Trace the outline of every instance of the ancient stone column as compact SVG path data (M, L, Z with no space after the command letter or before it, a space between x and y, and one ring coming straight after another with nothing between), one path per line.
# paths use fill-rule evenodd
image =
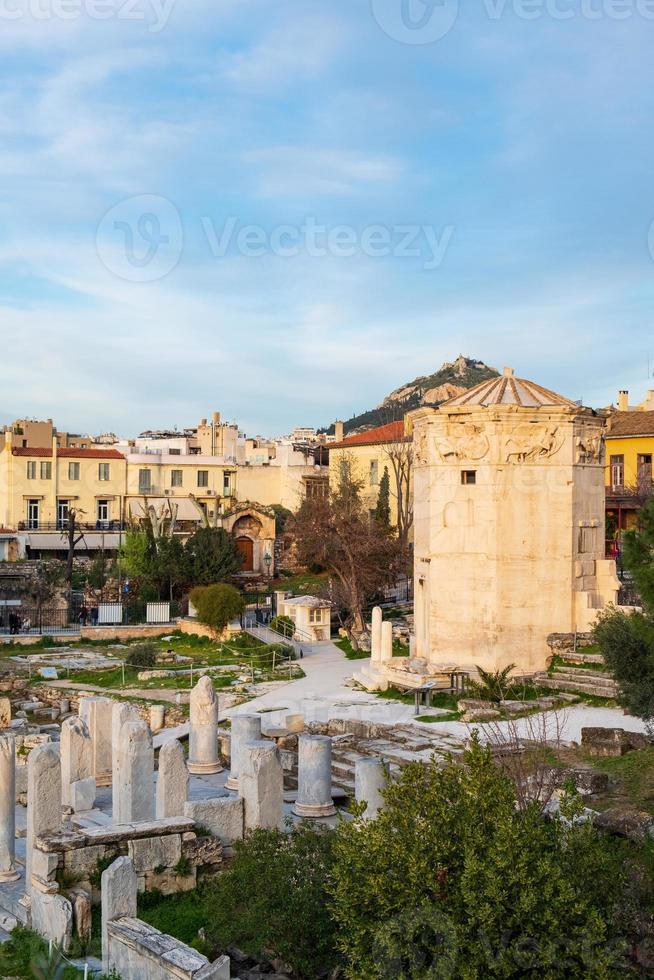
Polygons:
M159 764L156 788L156 819L162 819L168 817L184 816L184 806L188 797L189 775L182 745L178 740L173 739L164 743L159 752Z
M382 651L382 642L381 638L382 622L382 611L381 607L377 606L372 609L371 638L371 660L377 663L381 661Z
M79 716L86 722L93 745L93 773L98 787L111 785L112 776L112 715L113 703L109 698L89 697L80 700Z
M157 733L164 727L165 709L164 705L152 705L149 711L150 725L150 729L153 734Z
M154 757L152 737L147 725L143 720L125 722L121 729L119 745L119 755L118 788L114 787L114 812L112 816L114 824L120 824L152 820L154 816L154 790L153 777Z
M32 854L36 837L59 830L61 823L61 770L59 745L55 743L45 743L33 749L28 758L28 788L26 850L26 886L28 893L31 892L31 876Z
M305 722L304 714L298 713L293 714L289 714L285 716L285 727L289 733L299 733L304 730Z
M80 718L76 716L72 716L64 720L61 729L60 751L62 779L62 802L64 806L69 808L73 806L72 784L84 780L93 779L93 749L91 737L86 723Z
M298 796L292 811L298 816L311 818L331 816L337 812L331 796L331 760L332 744L329 736L313 735L301 735L298 741Z
M230 774L225 784L225 788L232 790L238 790L239 786L240 746L246 742L261 740L261 716L252 714L237 714L232 717L230 755Z
M384 800L382 794L387 785L388 766L381 758L362 758L355 763L355 797L357 802L368 804L364 813L364 820L374 820L384 805Z
M248 742L242 742L240 748L238 787L239 796L244 800L244 825L246 831L258 828L271 829L281 829L283 824L283 772L280 758L275 744L267 739Z
M381 625L381 661L387 661L392 659L393 653L393 627L391 621L384 621Z
M190 725L188 771L195 774L212 774L223 770L219 760L218 741L218 716L219 712L218 701L211 679L206 675L201 677L191 692L190 699Z
M119 783L119 756L120 734L123 724L128 721L136 721L140 718L137 707L133 704L128 702L114 702L112 706L111 732L112 748L112 784L115 788ZM115 792L111 795L115 796Z
M16 764L15 739L13 735L8 733L2 733L0 737L0 882L17 880L20 876L16 869L15 860L15 769Z
M103 972L109 974L111 969L109 957L108 940L108 924L115 919L125 917L137 918L137 889L138 885L137 876L132 860L125 856L121 856L115 861L101 874L101 916L102 958Z

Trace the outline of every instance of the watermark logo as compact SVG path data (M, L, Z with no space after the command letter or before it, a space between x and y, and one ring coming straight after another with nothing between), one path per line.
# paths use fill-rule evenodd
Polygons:
M423 45L433 43L445 37L455 25L459 11L459 0L371 0L371 8L373 16L384 32L392 39L409 45Z
M436 270L442 265L455 231L454 225L445 225L441 230L429 225L369 225L359 229L349 225L328 225L319 223L313 216L307 216L300 225L280 225L267 229L259 225L241 225L236 217L230 216L220 226L206 215L200 220L212 258L221 258L233 254L254 258L269 254L284 258L307 256L311 258L351 258L357 256L372 258L406 258L422 260L422 268L428 271Z
M99 258L107 269L118 277L131 282L146 283L162 279L176 267L182 254L184 239L181 217L175 205L164 197L152 195L139 195L121 201L105 214L98 227L96 235L96 246Z
M42 22L87 20L96 21L119 20L145 23L150 33L159 33L166 27L176 0L0 0L0 21L16 22L22 20L33 20Z

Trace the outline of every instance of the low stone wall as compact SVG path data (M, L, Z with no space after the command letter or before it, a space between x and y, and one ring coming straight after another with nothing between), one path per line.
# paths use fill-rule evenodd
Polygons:
M88 626L82 627L79 634L82 639L93 640L115 640L121 642L125 640L155 638L167 635L180 627L179 623L174 622L168 624L156 625L116 626L109 625L105 626Z
M122 917L109 922L107 926L107 955L110 968L124 978L147 978L151 980L220 980L230 980L230 960L225 955L212 964L203 955L170 936L163 934L141 920L129 917Z
M582 650L592 644L592 637L590 633L554 633L548 635L547 642L552 656L564 654L571 654L577 650Z
M193 618L183 618L178 621L175 628L181 632L186 634L206 637L217 642L224 641L241 632L240 627L236 628L229 624L218 637L213 630Z
M91 894L94 904L100 901L100 872L117 857L128 856L133 862L138 878L139 891L157 890L166 895L196 888L198 868L218 871L223 861L223 848L220 840L212 836L198 837L194 831L195 822L185 816L146 822L64 831L35 838L32 865L32 885L44 894L54 894L61 890L71 881Z
M80 700L87 696L100 696L98 692L87 692L65 688L56 688L45 685L35 685L29 690L41 701L51 705L58 705L62 699L70 701L71 713L78 713ZM188 720L188 715L181 706L166 702L164 709L164 727L175 727L184 723ZM150 719L150 704L144 704L134 701L133 704L141 718L149 723ZM106 692L102 692L102 697L112 698L112 693L109 688ZM157 691L153 690L153 696Z

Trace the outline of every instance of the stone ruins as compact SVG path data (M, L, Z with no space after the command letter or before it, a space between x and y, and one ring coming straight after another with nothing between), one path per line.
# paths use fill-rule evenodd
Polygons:
M137 893L155 890L165 895L194 889L202 875L219 872L234 843L256 828L284 829L289 819L336 820L337 804L356 797L371 819L383 805L383 792L390 768L376 756L355 752L352 737L363 746L362 731L345 732L340 722L334 726L306 725L303 714L288 714L282 726L262 730L262 714L235 713L228 728L219 718L218 699L209 677L202 676L190 695L189 760L175 730L161 727L161 713L147 714L158 730L155 736L135 705L94 696L80 696L76 715L69 700L62 705L58 725L29 726L6 710L0 735L0 912L5 920L26 923L66 952L76 935L85 942L91 937L92 908L101 906L103 969L130 978L229 978L230 962L225 955L212 963L191 948L145 924L138 917ZM21 745L21 757L16 754L17 738Z

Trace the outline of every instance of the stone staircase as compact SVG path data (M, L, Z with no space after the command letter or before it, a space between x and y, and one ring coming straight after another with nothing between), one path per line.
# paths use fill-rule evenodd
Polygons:
M410 726L394 726L369 737L362 737L361 733L348 733L348 721L342 722L343 734L332 734L332 786L348 797L354 797L355 783L355 767L358 760L368 758L383 758L388 765L391 779L398 778L402 769L414 761L430 763L434 754L443 758L462 751L460 740L444 733L419 731ZM297 762L291 771L285 771L285 789L290 790L297 788ZM357 728L362 724L354 722L352 728ZM381 730L385 726L375 726Z
M618 686L610 670L600 670L583 667L557 665L551 674L546 672L540 672L534 675L533 681L536 685L559 691L583 694L587 694L610 699L615 699L619 692ZM604 664L603 658L597 654L565 654L560 658L570 663Z

